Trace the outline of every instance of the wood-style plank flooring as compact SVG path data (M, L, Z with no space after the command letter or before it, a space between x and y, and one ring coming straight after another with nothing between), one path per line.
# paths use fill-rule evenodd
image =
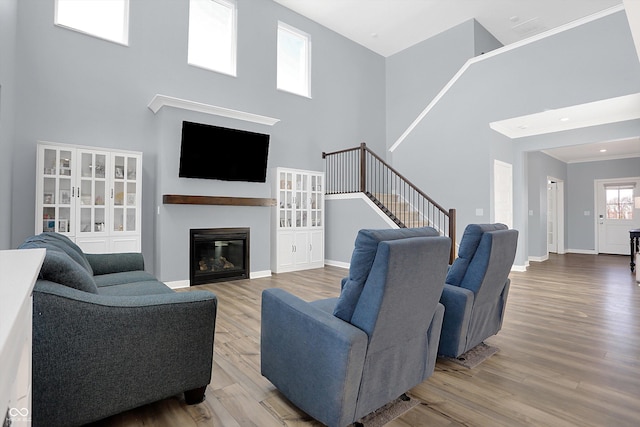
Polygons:
M423 403L386 425L391 427L412 426L640 426L640 289L629 269L629 257L607 255L552 255L548 261L531 264L527 272L512 272L512 281L503 328L497 335L487 340L487 344L499 347L500 351L474 369L468 369L445 360L438 360L434 375L410 391L410 395ZM347 270L332 267L321 269L275 275L267 278L202 285L190 289L207 289L217 294L219 301L216 330L213 376L202 405L187 406L180 395L135 409L99 422L94 426L320 426L294 407L259 372L260 307L261 290L272 287L283 288L307 300L338 296L340 280Z

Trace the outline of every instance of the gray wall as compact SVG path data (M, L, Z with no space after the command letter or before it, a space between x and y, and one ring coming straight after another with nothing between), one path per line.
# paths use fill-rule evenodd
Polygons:
M0 159L0 206L0 249L8 249L10 245L11 223L12 218L11 213L12 160L14 131L14 111L16 78L15 73L15 56L17 9L17 0L0 0L0 151L2 155Z
M325 223L325 239L326 243L325 250L325 259L349 264L354 246L355 239L359 230L364 228L371 229L382 229L391 228L389 224L373 209L362 198L354 198L343 200L326 200Z
M473 18L474 34L474 56L482 55L503 46L500 42L477 21Z
M529 257L543 257L547 255L547 183L548 177L553 177L565 182L565 232L564 241L567 242L567 228L574 225L566 221L566 198L567 164L541 152L532 152L527 155L528 167L528 210L532 212L528 217L528 241Z
M424 109L430 100L434 98L467 60L482 53L500 47L500 43L473 19L471 19L446 31L386 58L386 95L387 147L391 146ZM386 154L378 153L384 158Z
M574 163L568 164L567 168L568 182L567 187L568 207L566 211L567 223L569 224L567 246L568 250L582 250L586 251L595 250L595 215L594 211L595 205L594 180L633 177L640 177L640 157L596 162ZM585 216L583 211L591 211L591 216Z
M269 210L260 208L226 208L161 206L160 195L171 192L191 194L266 197L271 195L270 184L228 183L177 178L179 131L182 119L271 133L269 167L282 166L322 171L321 152L336 150L366 141L374 150L381 151L385 148L384 58L341 36L269 0L238 0L238 74L236 78L186 65L188 2L169 0L137 0L130 3L130 45L126 47L53 26L53 1L23 0L18 3L18 31L16 44L19 55L16 67L19 95L15 103L16 125L14 153L12 244L16 245L33 232L34 220L36 140L44 140L143 151L143 250L149 271L155 271L157 262L164 263L156 268L163 280L177 280L189 278L183 251L188 235L184 230L191 226L252 226L252 241L258 252L252 250L251 271L269 270ZM276 31L279 19L310 34L312 39L312 99L304 98L276 90ZM239 121L167 108L154 115L146 106L157 93L278 118L281 122L270 128Z
M518 140L514 141L489 129L490 122L551 109L639 92L640 88L640 64L637 60L627 20L623 11L611 15L578 27L497 55L485 55L483 59L472 64L427 116L394 152L392 157L394 166L445 207L456 207L458 215L458 237L466 224L474 222L487 222L492 220L492 166L494 158L514 165L514 228L527 231L527 168L524 153L532 150ZM526 233L522 232L515 264L524 265L527 259ZM483 215L475 216L478 208L483 209ZM571 138L572 133L555 136ZM583 142L572 140L563 142L575 144ZM424 107L431 99L425 99Z

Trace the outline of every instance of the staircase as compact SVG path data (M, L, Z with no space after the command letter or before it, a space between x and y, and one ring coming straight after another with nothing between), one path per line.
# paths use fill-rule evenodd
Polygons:
M410 203L404 200L397 194L380 193L370 194L365 193L382 211L401 227L411 228L424 226L428 221L420 212L420 211L411 206Z
M359 147L323 154L326 164L325 173L326 179L325 194L363 193L400 228L419 227L429 226L434 228L442 234L451 238L455 243L455 209L446 210L434 201L400 174L377 155L362 143ZM451 263L455 258L455 245L452 245L450 257Z

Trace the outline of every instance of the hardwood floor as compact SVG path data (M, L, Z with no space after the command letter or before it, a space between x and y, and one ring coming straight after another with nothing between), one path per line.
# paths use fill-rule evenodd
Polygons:
M640 289L629 269L628 257L604 255L552 255L548 261L531 264L527 272L513 272L503 329L485 342L501 350L472 370L439 359L433 376L410 391L410 395L423 403L386 425L390 427L430 426L640 426ZM260 307L261 290L272 287L283 288L307 300L338 296L340 280L347 271L333 266L321 269L275 275L268 278L202 285L190 289L208 289L217 294L219 301L216 329L213 377L204 403L193 406L185 405L182 396L166 399L101 421L94 426L320 426L295 408L260 374L259 357Z

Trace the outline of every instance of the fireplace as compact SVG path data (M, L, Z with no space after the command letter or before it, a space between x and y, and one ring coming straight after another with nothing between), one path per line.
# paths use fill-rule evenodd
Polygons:
M216 228L212 229L190 229L190 286L200 284L249 278L249 228Z

